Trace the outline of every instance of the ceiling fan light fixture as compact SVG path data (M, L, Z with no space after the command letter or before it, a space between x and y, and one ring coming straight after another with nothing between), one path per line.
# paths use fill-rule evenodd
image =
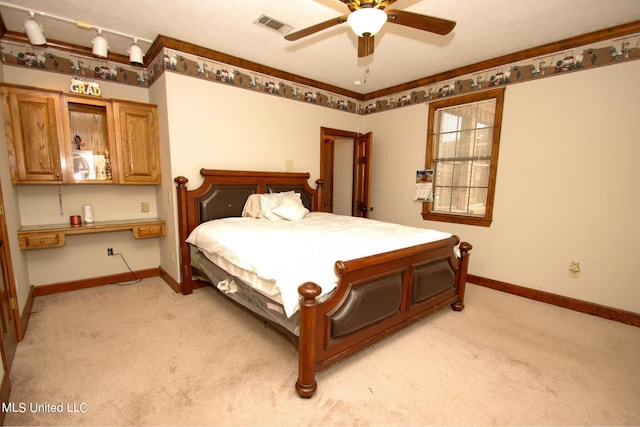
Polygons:
M101 30L98 30L98 34L95 35L92 40L92 53L96 56L102 58L107 58L108 54L108 43L106 38L101 34Z
M129 47L129 52L130 64L136 66L143 66L143 57L144 55L142 49L138 43L136 38L134 41Z
M43 45L47 43L42 27L38 21L33 17L35 16L34 12L30 12L30 16L24 23L24 28L27 36L31 45Z
M362 37L366 34L369 36L373 36L378 33L387 20L387 15L383 10L376 8L361 8L351 13L347 18L347 22L356 35Z

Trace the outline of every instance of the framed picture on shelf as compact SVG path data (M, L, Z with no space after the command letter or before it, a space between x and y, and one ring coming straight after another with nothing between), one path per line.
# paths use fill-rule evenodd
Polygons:
M96 179L96 174L94 164L93 151L89 150L74 150L73 155L73 160L74 180L87 180Z

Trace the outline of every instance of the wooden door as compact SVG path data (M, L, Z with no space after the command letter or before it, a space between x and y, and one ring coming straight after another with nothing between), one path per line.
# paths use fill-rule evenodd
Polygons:
M16 292L13 279L13 273L8 242L8 236L4 213L4 205L2 199L2 193L0 187L0 312L2 331L2 344L1 349L3 364L6 372L8 373L12 364L16 351L18 340L22 338L19 332L21 327L19 321L19 311L17 305Z
M322 168L322 176L324 181L320 195L321 199L320 204L321 202L320 210L323 212L333 212L333 206L334 164L333 160L335 151L335 138L331 136L323 138L322 145L322 154L321 158Z
M368 218L370 213L373 209L370 204L370 196L371 188L370 184L371 168L371 157L372 131L357 137L354 141L354 177L353 181L354 191L353 210L352 215Z
M154 106L120 103L114 103L116 110L116 129L118 141L118 158L120 173L120 183L139 184L160 184L160 167L157 116L157 110Z
M63 180L61 153L63 147L61 143L62 136L60 118L60 95L56 93L34 91L2 87L2 96L11 176L14 183L34 183Z

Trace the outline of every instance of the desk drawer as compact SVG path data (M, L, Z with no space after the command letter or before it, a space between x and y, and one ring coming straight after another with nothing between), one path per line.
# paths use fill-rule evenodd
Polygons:
M41 234L31 234L19 236L19 243L21 249L34 249L50 247L56 247L63 246L65 242L64 235L57 234L43 233Z
M158 224L154 225L137 226L132 229L134 237L138 239L165 236L165 231L164 224Z

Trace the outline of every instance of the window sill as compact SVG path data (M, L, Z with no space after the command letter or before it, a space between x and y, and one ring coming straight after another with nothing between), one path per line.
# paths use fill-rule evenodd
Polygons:
M423 220L427 220L445 222L479 226L490 227L492 220L491 218L484 218L461 215L451 214L445 214L428 212L426 205L423 209L422 214Z

